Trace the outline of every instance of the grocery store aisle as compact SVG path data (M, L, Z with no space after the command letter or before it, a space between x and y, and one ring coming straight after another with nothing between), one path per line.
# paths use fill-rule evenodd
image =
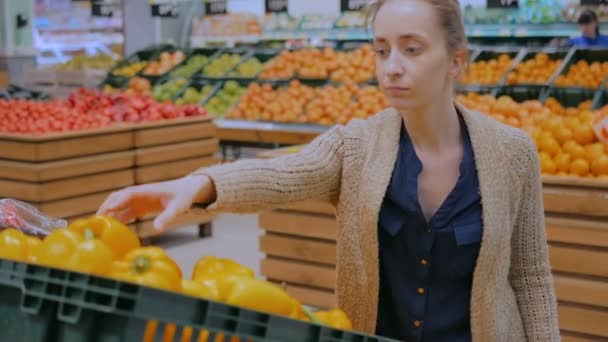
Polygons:
M190 277L192 269L197 259L206 255L212 255L230 258L253 269L259 277L259 263L263 255L259 252L258 241L259 237L263 232L258 226L258 214L249 215L222 214L215 219L213 229L213 236L209 238L198 238L198 227L192 226L172 231L162 236L152 239L153 244L162 247L178 262L184 273L184 277Z

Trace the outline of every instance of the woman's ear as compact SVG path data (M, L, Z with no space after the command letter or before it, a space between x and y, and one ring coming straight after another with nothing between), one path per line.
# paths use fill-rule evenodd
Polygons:
M465 68L468 62L468 50L464 49L460 49L453 53L451 60L451 65L449 71L449 76L452 78L457 78L460 74Z

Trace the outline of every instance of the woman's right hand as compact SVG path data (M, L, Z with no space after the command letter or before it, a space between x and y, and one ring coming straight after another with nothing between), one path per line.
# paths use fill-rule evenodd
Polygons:
M149 214L160 213L154 221L154 228L160 231L167 229L169 224L179 215L189 210L194 203L213 203L216 197L215 187L211 179L203 175L190 175L185 177L170 181L134 186L112 193L104 202L98 210L98 214L112 216L125 223L136 218L140 218Z

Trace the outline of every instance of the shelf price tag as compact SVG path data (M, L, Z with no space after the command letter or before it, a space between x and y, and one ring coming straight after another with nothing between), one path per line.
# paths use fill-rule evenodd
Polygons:
M91 16L96 17L113 17L116 12L120 9L118 4L111 0L92 0L91 9Z
M486 5L487 8L519 8L519 1L517 0L487 0Z
M341 0L341 10L342 12L351 11L357 11L362 9L367 5L368 1L369 0Z
M178 2L163 2L161 3L154 3L150 5L151 11L151 16L154 17L175 18L179 17L179 13L180 3Z
M268 13L287 13L288 11L288 0L265 0L265 12Z
M205 14L208 15L220 15L227 14L227 1L225 0L205 0Z

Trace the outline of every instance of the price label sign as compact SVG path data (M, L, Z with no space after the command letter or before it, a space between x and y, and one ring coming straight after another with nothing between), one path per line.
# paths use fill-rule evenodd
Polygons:
M518 0L487 0L487 8L519 8L519 5Z
M288 12L288 0L265 0L265 12L268 13L284 13Z
M361 10L367 5L368 1L369 0L341 0L341 10L342 12L351 11L356 11Z
M154 17L173 18L177 18L179 15L179 3L164 3L160 4L151 4L151 15Z
M91 7L91 15L94 17L113 17L115 13L116 13L118 9L118 5L112 1L98 0L93 0Z
M205 11L206 15L222 15L227 13L227 1L225 0L206 0L205 3Z

